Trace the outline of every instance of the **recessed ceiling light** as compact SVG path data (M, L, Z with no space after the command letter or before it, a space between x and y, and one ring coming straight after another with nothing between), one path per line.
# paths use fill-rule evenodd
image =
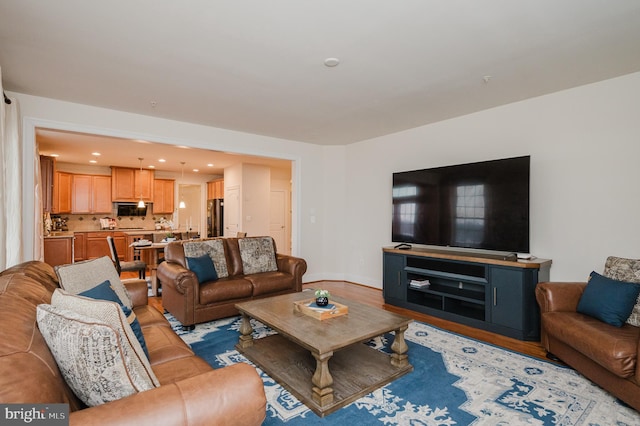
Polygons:
M194 169L191 171L195 172L199 172L199 169Z
M212 167L215 165L213 163L209 163L208 165L207 163L207 167Z
M153 165L149 165L148 168L153 169L156 167Z
M59 157L59 154L50 154L51 157Z
M340 62L341 61L337 58L336 58L330 57L332 58L326 58L324 62L324 65L328 67L336 67Z
M98 162L95 160L91 160L88 162L93 163L94 163L94 164Z
M102 154L98 152L93 152L92 155L95 156L99 156Z
M166 160L162 158L158 160L160 163L164 163Z

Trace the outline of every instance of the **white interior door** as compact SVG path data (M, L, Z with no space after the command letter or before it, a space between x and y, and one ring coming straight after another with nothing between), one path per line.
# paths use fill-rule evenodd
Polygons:
M234 187L225 188L224 207L224 237L235 237L240 229L240 209L239 186L232 186Z
M287 209L286 196L285 191L281 190L275 190L270 192L270 234L275 241L277 250L279 253L286 254L290 254L290 248L286 238L287 232L287 217L286 213Z

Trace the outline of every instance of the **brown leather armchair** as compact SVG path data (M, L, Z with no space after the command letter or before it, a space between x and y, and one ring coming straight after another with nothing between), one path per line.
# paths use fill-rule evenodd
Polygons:
M640 412L640 373L637 363L640 358L640 328L626 323L620 328L605 323L592 317L577 312L578 303L587 284L583 282L546 282L537 284L535 292L541 313L541 342L551 358L556 357Z

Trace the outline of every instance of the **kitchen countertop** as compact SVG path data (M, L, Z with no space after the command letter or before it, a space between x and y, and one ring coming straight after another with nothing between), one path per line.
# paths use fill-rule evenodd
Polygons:
M122 229L116 228L112 230L108 229L88 229L69 231L55 231L51 233L50 237L59 237L68 234L72 237L74 232L121 232L130 235L150 234L154 235L158 234L159 235L166 234L170 232L177 233L186 233L186 230L174 230L170 231L166 230L144 229L134 229L128 228ZM194 235L195 233L193 230L192 232Z
M43 238L73 238L74 236L74 232L72 231L55 231L53 232L52 232L48 235Z

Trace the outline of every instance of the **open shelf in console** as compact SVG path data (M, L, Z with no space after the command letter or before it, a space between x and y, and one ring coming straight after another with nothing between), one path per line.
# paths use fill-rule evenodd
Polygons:
M485 306L487 278L487 268L483 265L407 256L405 269L407 284L407 302L469 318L484 321L486 316L485 311ZM420 281L429 280L429 286L418 288L410 286L412 280Z

